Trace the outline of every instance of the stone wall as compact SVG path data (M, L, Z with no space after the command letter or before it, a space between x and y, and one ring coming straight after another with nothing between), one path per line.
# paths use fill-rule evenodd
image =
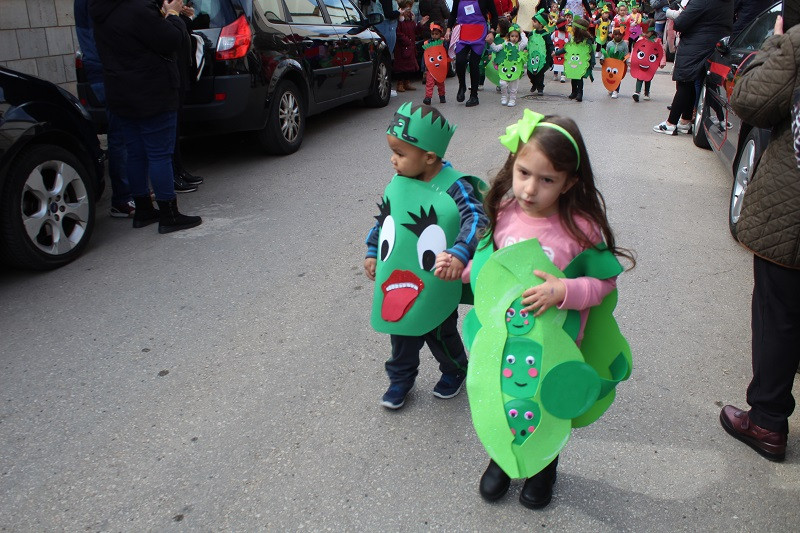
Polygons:
M25 73L41 77L59 85L75 94L76 81L74 63L75 52L78 48L78 42L74 29L73 0L0 0L0 65Z

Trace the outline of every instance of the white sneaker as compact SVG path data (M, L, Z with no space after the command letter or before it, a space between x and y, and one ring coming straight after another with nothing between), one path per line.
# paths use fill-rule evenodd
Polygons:
M510 99L507 104L508 107L514 107L516 104L514 99Z
M566 78L564 74L561 74L560 77L560 81L561 83L565 83L566 82Z
M645 93L643 97L644 100L649 100L652 98L648 95L650 94Z
M610 93L612 99L617 99L619 95L618 91L614 91Z
M676 125L676 127L677 133L688 134L690 134L692 130L692 124L691 122L684 124L680 122Z
M390 97L397 97L398 95L397 91L393 89L391 89L390 93Z
M477 91L478 89L478 91L482 91L484 90L484 86L482 85L478 85Z
M501 96L501 105L506 106L508 105L508 101L507 97L503 96L502 98Z
M658 124L653 127L653 131L669 135L677 135L678 130L676 126L670 125L665 121Z

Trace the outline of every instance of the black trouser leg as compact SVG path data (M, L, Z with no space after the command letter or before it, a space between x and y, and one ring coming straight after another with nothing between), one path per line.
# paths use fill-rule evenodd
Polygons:
M469 47L465 47L459 51L456 55L456 72L460 88L466 88L466 72L468 59L470 58L470 53L471 49Z
M424 343L424 337L420 336L412 336L390 335L392 350L391 358L385 364L385 368L391 383L413 384L418 372L419 362L419 353Z
M694 81L678 81L676 84L676 92L672 104L668 120L672 124L677 124L679 119L691 120L694 106L695 96L695 90Z
M479 70L481 56L475 53L469 48L470 53L469 56L470 78L470 97L477 96L478 88L481 78Z
M456 310L435 329L423 336L435 359L439 362L440 371L444 374L454 374L465 375L467 367L467 358L464 346L457 328L458 314Z
M771 431L788 432L788 419L795 407L795 401L792 395L792 386L800 361L800 270L786 268L754 255L754 287L752 301L752 356L753 378L747 389L747 401L751 406L750 418L755 424Z

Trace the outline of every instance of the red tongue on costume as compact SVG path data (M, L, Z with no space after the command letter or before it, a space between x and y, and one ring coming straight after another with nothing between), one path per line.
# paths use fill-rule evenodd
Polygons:
M424 285L421 279L411 272L406 270L395 270L382 285L384 296L381 311L381 315L382 319L388 322L397 322L408 312L423 289Z

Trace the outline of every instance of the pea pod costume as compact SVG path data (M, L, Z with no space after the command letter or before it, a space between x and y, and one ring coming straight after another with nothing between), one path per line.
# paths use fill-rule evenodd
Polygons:
M446 282L434 276L433 271L436 255L454 245L460 226L460 216L457 205L447 191L459 178L469 177L477 195L484 186L477 178L466 176L446 165L429 183L396 174L386 188L380 206L376 278L371 319L372 327L379 332L409 336L420 336L432 330L453 312L462 299L463 285L460 280ZM432 151L442 157L456 128L443 120L432 121L432 113L422 117L422 108L413 111L409 101L397 111L386 133L427 151ZM472 295L467 291L467 299Z
M528 71L532 74L536 74L546 66L547 62L547 55L546 44L543 36L535 31L529 37L527 48L528 50L529 60L527 65Z

